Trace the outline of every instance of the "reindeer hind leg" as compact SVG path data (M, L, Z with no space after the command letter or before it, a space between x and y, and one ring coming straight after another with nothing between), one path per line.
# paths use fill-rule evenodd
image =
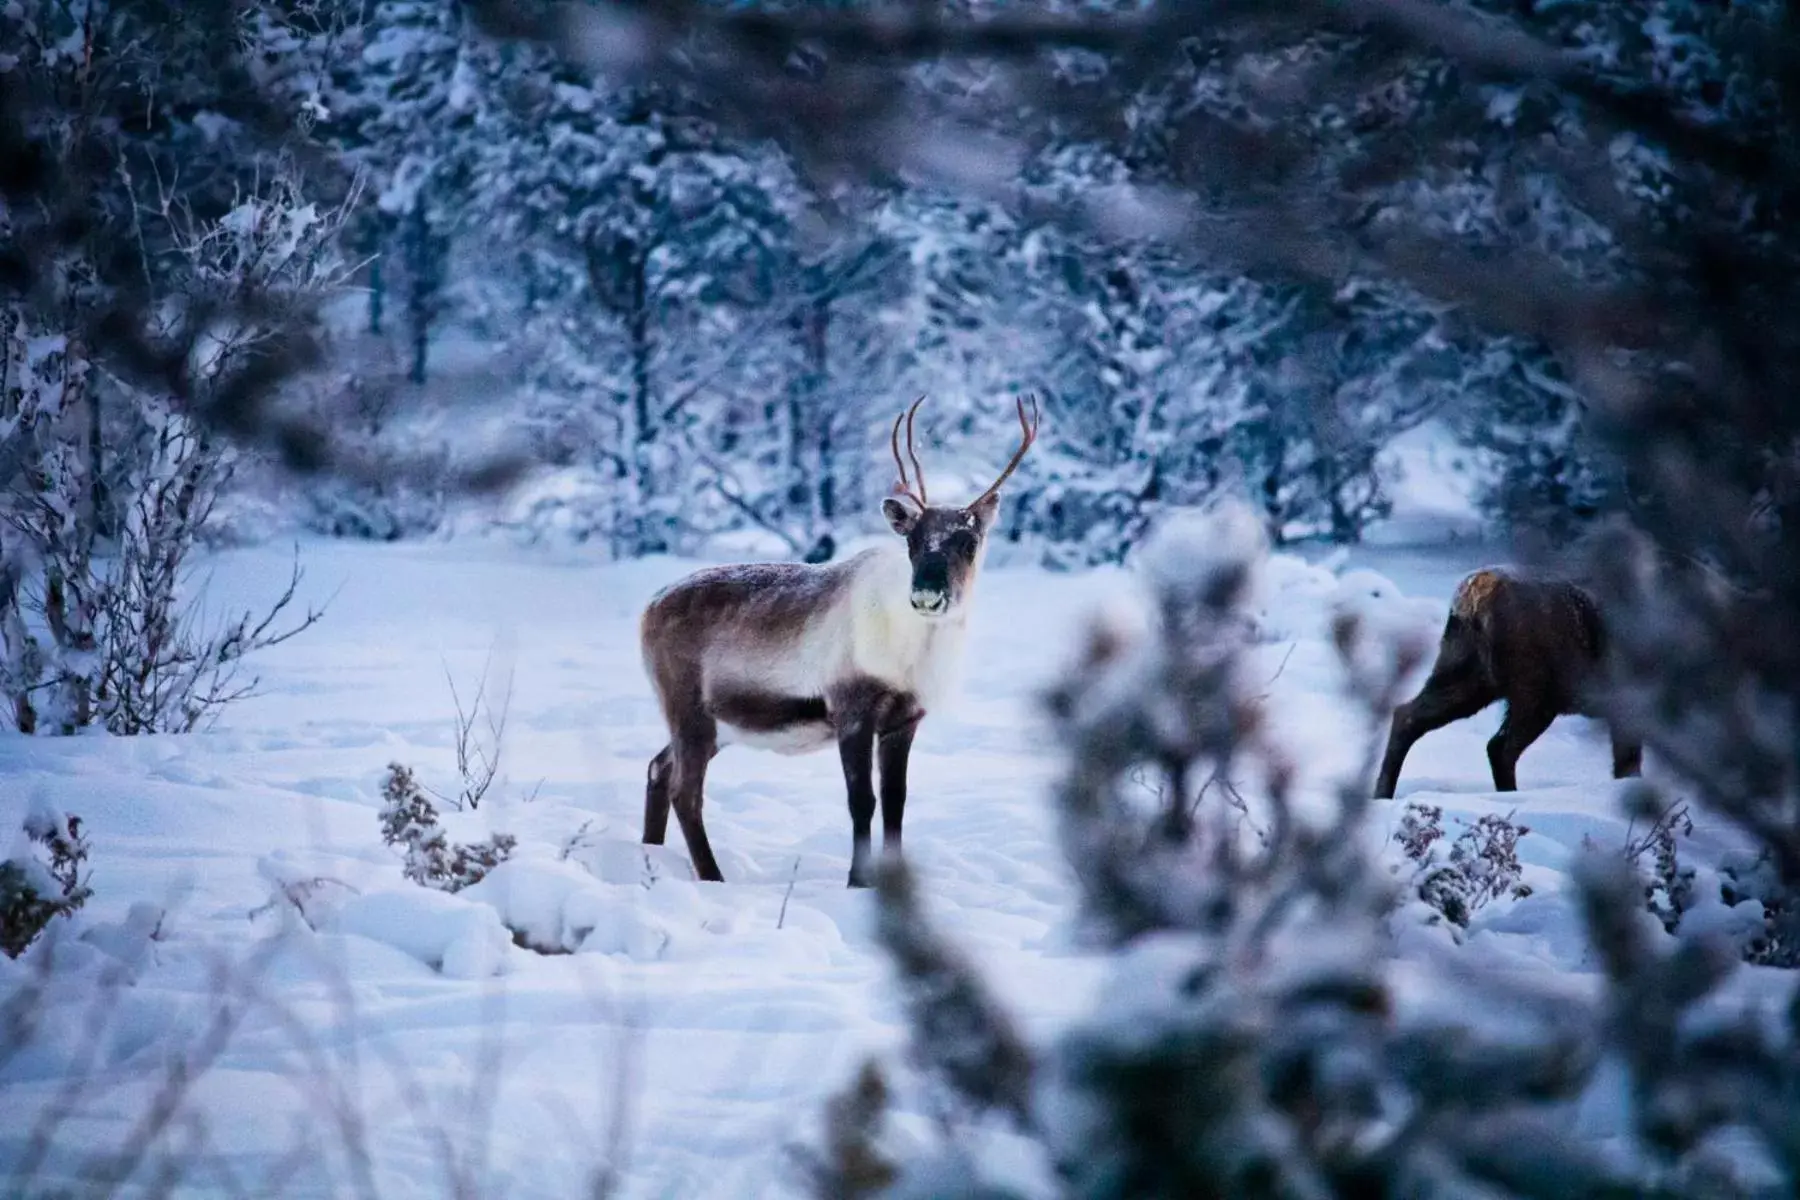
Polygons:
M684 836L695 872L701 881L723 882L723 877L710 846L703 820L704 785L708 764L717 752L716 729L679 734L673 744L673 782L671 800L674 813Z
M1556 711L1547 705L1509 702L1507 714L1499 730L1488 744L1487 750L1496 791L1508 792L1517 791L1516 768L1521 754L1548 729L1556 717Z
M647 767L643 833L642 842L649 845L664 845L671 806L671 788L674 756L673 745L669 743L650 762Z
M1434 672L1414 700L1397 708L1392 719L1389 738L1374 792L1376 799L1393 799L1401 769L1412 746L1423 736L1455 721L1473 716L1498 698L1471 661L1445 673Z

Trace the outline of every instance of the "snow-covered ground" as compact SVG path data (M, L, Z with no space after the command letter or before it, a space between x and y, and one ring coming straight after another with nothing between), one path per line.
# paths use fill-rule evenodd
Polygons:
M635 617L653 590L693 566L668 560L605 567L574 556L462 542L422 546L303 545L307 594L330 605L319 627L259 658L263 694L228 711L216 730L187 737L0 739L0 829L15 829L32 802L80 814L91 836L94 898L69 926L41 1027L1 1066L0 1179L44 1149L44 1178L131 1142L177 1054L217 1052L163 1139L201 1165L181 1194L245 1194L352 1195L371 1177L384 1197L448 1195L447 1162L492 1196L567 1196L597 1164L614 1162L631 1197L757 1197L786 1194L794 1179L783 1146L812 1136L822 1102L866 1055L897 1056L905 1036L887 965L870 940L871 896L845 889L850 830L835 755L794 758L728 748L710 774L707 820L727 884L696 885L677 830L660 850L638 845L645 763L665 740L638 658ZM1094 961L1071 946L1070 889L1043 797L1057 762L1036 710L1036 690L1056 672L1089 605L1128 582L1118 571L1063 575L996 567L981 582L961 700L924 722L913 757L906 842L940 926L975 957L1001 998L1037 1034L1082 1011L1098 979ZM1603 737L1586 721L1564 718L1522 760L1520 794L1493 796L1482 746L1501 716L1494 710L1422 740L1402 776L1402 798L1430 795L1452 817L1518 809L1530 899L1490 906L1462 951L1530 970L1585 973L1578 924L1563 899L1561 869L1586 835L1611 845L1625 838ZM1363 755L1325 631L1332 604L1349 597L1434 636L1455 579L1487 555L1468 547L1449 551L1371 550L1315 567L1285 556L1270 564L1259 664L1268 670L1273 721L1318 787ZM514 833L521 865L455 898L407 884L377 829L380 778L390 761L409 764L439 792L454 786L452 676L465 699L491 652L490 690L513 678L503 777L479 811L452 820L453 836ZM214 605L265 600L285 582L286 553L254 547L214 560ZM270 899L275 886L313 880L306 903L315 933ZM501 919L577 952L547 956L512 946ZM32 979L30 957L0 966L0 993ZM220 990L231 994L236 1025L212 1044ZM1713 832L1702 827L1691 850L1704 862ZM34 1137L34 1121L55 1112L54 1133ZM123 986L96 982L129 961Z

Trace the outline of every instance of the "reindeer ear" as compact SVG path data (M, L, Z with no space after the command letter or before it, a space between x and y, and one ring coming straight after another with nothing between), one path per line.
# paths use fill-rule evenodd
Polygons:
M997 516L1000 498L999 492L994 492L984 497L971 506L969 511L976 519L984 534L992 528Z
M915 525L919 514L912 508L893 497L888 497L881 502L881 512L894 532L902 536L907 536Z

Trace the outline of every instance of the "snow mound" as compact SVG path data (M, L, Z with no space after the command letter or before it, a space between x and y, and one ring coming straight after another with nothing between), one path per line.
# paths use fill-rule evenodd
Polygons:
M150 952L152 942L161 935L167 914L161 906L147 901L137 901L130 905L123 920L115 922L95 922L81 932L80 940L102 951L129 969L138 967Z
M527 948L543 953L619 953L640 961L661 957L671 941L671 931L638 900L641 887L604 884L577 864L560 859L528 858L504 862L461 894L469 900L488 905Z
M393 947L450 978L477 979L501 973L512 941L508 931L493 908L459 896L422 887L359 895L338 908L329 924L330 931L363 937Z
M1445 616L1442 600L1406 596L1388 577L1363 567L1339 572L1326 565L1311 564L1294 554L1272 554L1262 566L1254 614L1259 642L1280 642L1327 636L1330 619L1339 614L1352 616L1380 643L1397 637L1434 638Z

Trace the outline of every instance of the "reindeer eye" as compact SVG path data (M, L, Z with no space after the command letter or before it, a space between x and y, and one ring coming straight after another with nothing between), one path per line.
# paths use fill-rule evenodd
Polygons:
M966 531L958 531L951 534L946 540L946 549L950 552L960 556L972 556L977 544L974 535Z

